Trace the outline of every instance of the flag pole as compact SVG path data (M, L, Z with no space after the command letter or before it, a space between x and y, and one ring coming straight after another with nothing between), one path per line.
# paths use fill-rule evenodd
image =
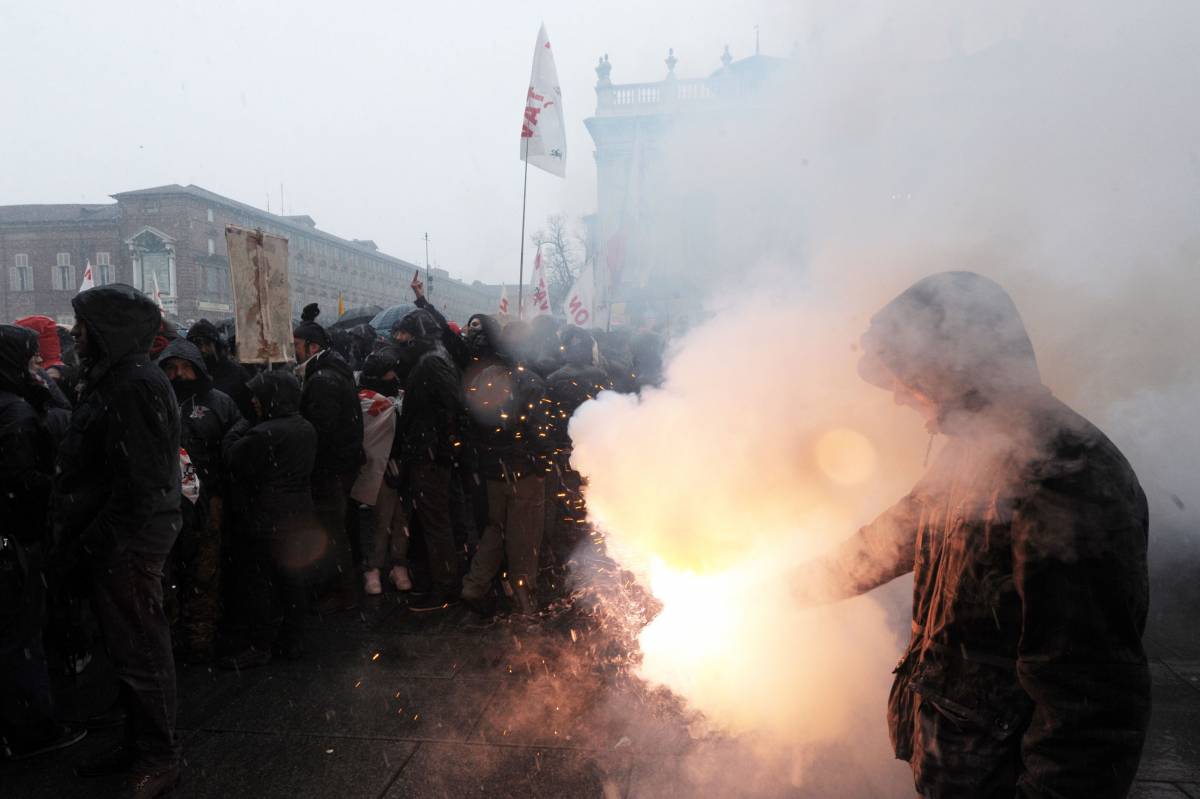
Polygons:
M525 237L528 166L528 150L529 138L523 138L524 148L523 158L524 165L521 234L519 280L518 289L518 319L523 318L523 264Z

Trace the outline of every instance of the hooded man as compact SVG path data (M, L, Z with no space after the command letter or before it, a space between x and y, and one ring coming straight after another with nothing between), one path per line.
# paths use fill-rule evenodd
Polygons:
M69 574L82 571L91 583L94 609L121 688L121 699L129 719L124 744L85 763L76 770L82 777L130 771L127 796L153 797L172 789L179 777L179 749L175 734L176 682L168 624L163 607L163 567L180 529L179 411L169 380L147 355L162 322L156 303L129 285L111 284L77 294L72 300L77 322L72 330L82 367L80 399L59 452L53 509L54 534L59 546L58 565Z
M300 415L301 386L294 376L284 371L267 371L255 376L248 384L258 423L241 420L224 436L223 455L240 517L246 521L238 555L250 624L250 637L246 649L221 661L221 667L241 669L268 664L275 650L294 660L303 654L302 629L308 605L307 592L309 577L325 554L328 542L316 519L311 488L318 447L318 431Z
M415 611L439 610L458 600L460 559L455 546L451 515L453 476L463 405L458 372L440 341L441 329L428 311L416 308L396 323L395 332L403 343L405 357L398 360L398 375L405 388L404 400L397 426L393 455L402 470L401 493L410 502L425 539L433 585L429 594L410 602L409 607Z
M348 610L357 606L357 583L354 551L357 545L351 541L347 528L347 513L349 494L364 460L362 414L353 371L340 355L329 348L329 338L324 328L315 321L321 310L315 303L304 308L301 322L294 330L298 374L302 378L301 414L317 430L318 442L316 461L312 475L312 488L317 517L327 532L336 561L336 587L326 602L326 610Z
M42 632L45 621L45 594L42 567L54 460L53 443L31 398L45 391L35 375L33 363L38 353L38 335L23 327L0 325L0 454L0 519L5 520L0 527L0 763L25 758L71 745L87 734L85 729L64 726L55 721Z
M1040 378L1032 346L1013 302L997 284L972 272L935 274L916 283L877 313L862 340L861 376L922 413L929 430L949 438L928 472L905 498L824 557L800 569L792 585L803 602L830 601L866 592L910 571L914 572L912 639L898 667L889 702L889 727L897 757L911 763L918 794L928 797L1124 797L1137 769L1149 715L1149 672L1141 640L1147 612L1147 503L1135 475L1121 453L1099 430L1051 395Z
M249 418L254 414L250 402L250 393L246 386L250 376L245 369L231 357L228 344L216 326L207 319L201 319L188 329L186 338L199 349L212 382L212 387L222 392L234 400L242 417Z
M198 500L181 502L183 526L171 558L176 589L184 655L190 662L211 662L219 612L222 529L228 487L221 457L222 438L242 418L232 398L212 387L212 381L200 350L186 339L175 339L160 354L157 362L169 379L180 407L181 425L181 445L187 454L201 486Z

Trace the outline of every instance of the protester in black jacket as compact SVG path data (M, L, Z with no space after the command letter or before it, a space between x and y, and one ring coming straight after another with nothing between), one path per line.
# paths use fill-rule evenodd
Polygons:
M187 340L195 345L202 353L206 367L212 382L212 387L222 392L234 400L242 417L250 418L253 413L250 401L250 393L246 385L250 377L246 369L232 358L228 344L215 325L207 319L201 319L187 330Z
M490 610L485 601L494 578L500 573L503 561L507 560L507 595L512 597L518 613L531 614L537 610L537 575L544 530L545 477L552 464L552 405L547 399L545 381L506 351L502 342L495 362L478 373L467 387L467 402L472 418L471 441L476 454L477 466L487 485L487 522L463 584L462 599L474 609L485 614Z
M303 381L300 412L316 429L318 438L316 460L312 477L312 488L317 516L329 536L330 548L336 558L336 573L331 591L322 610L348 610L357 606L358 570L355 566L357 542L350 539L347 523L349 494L364 461L362 415L353 371L341 356L330 348L327 332L316 321L320 308L314 303L304 309L301 323L294 331L298 373Z
M325 551L325 537L315 517L311 483L318 443L317 430L299 414L301 388L295 377L283 371L268 371L255 376L249 383L258 423L240 420L225 437L222 450L240 516L244 521L242 545L238 553L251 623L249 647L220 663L223 667L240 669L269 663L275 644L290 658L302 654L301 632L307 609L307 585Z
M36 333L21 327L0 324L0 548L0 762L28 757L75 743L87 732L81 728L67 727L55 721L42 632L45 621L43 558L53 466L53 441L29 397L42 387L30 364L39 349Z
M152 300L131 287L115 283L83 292L71 299L77 321L72 331L83 365L81 397L59 452L53 509L55 535L60 547L57 565L70 573L85 566L93 588L93 605L121 686L122 700L130 720L124 745L79 767L80 775L90 776L133 769L129 780L140 796L153 796L170 789L177 781L179 752L174 730L176 699L175 671L162 592L163 565L180 529L179 411L168 379L147 355L160 325L160 312Z
M170 380L180 407L182 431L181 442L199 482L199 495L181 503L183 526L170 560L172 579L168 582L174 587L183 656L191 662L211 661L220 605L220 569L227 483L221 455L222 438L242 417L230 396L214 388L200 350L186 339L175 339L159 354L158 362Z
M404 357L398 359L398 375L406 388L392 455L403 469L402 492L414 503L414 514L426 542L433 586L430 594L409 604L412 610L437 610L457 600L461 562L455 546L451 518L452 470L461 441L459 430L464 412L458 372L440 341L440 329L427 310L415 309L399 321L397 328L406 338Z

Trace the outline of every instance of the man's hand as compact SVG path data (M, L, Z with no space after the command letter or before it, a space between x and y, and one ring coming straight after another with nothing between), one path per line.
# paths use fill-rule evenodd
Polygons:
M424 290L423 283L420 277L420 269L414 271L414 275L410 285L416 299L421 299L424 295Z

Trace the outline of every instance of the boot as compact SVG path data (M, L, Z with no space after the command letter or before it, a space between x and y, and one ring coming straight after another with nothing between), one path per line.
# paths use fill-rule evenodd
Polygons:
M380 595L382 592L380 573L379 569L370 569L364 573L364 591L367 595L374 596Z
M177 765L158 770L139 769L128 778L122 790L118 795L122 799L154 799L169 794L177 786L180 776L180 769Z
M86 759L75 768L76 775L81 778L92 778L109 776L123 773L132 768L134 761L134 755L131 749L123 745L119 745L103 751Z

